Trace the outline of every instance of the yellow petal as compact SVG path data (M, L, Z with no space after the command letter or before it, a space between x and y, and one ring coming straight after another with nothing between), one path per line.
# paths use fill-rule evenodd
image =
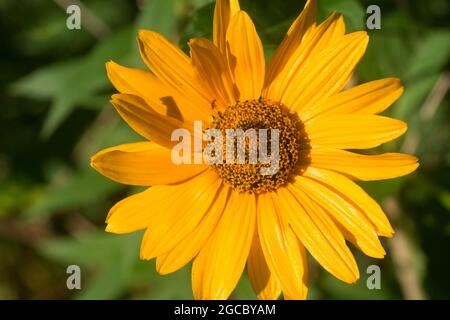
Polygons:
M195 299L227 299L235 288L244 269L249 253L254 233L256 221L256 203L255 196L250 194L244 193L240 194L233 191L219 223L211 237L195 259L192 268L192 286Z
M342 37L332 45L323 50L318 54L310 56L307 62L303 64L298 68L292 70L295 74L287 84L286 89L280 101L289 107L301 113L302 109L306 110L319 101L341 91L347 83L354 69L360 60L364 53L368 43L368 37L366 32L355 32Z
M192 63L201 81L210 91L212 96L216 97L218 105L225 109L227 106L234 105L238 98L234 85L231 72L225 55L221 53L217 47L207 39L197 38L190 41L189 44L191 51Z
M364 149L376 147L384 143L397 138L406 132L407 128L407 124L402 121L386 117L374 115L338 115L321 118L318 118L314 121L305 124L306 131L312 147L325 147L343 149Z
M299 15L296 19L291 25L286 35L287 36L299 34L301 39L306 33L304 30L305 28L308 29L311 27L315 27L316 24L317 8L316 0L307 0L303 9ZM283 42L290 46L293 39L288 40L290 41L285 41L287 37L285 37L283 40L281 45L283 45Z
M144 236L141 246L141 259L149 260L157 256L165 253L172 249L182 240L191 233L204 217L214 200L220 187L221 182L214 170L208 170L195 178L195 185L192 185L190 190L186 190L183 195L180 195L176 201L180 206L179 210L167 210L157 223L148 228Z
M266 86L270 85L275 79L278 74L286 64L296 50L301 44L306 34L314 28L316 23L316 10L317 12L316 0L308 0L305 5L304 9L293 23L287 33L280 45L274 53L267 67L267 70L265 82Z
M284 294L288 296L292 299L306 299L307 293L306 265L297 239L292 231L283 215L275 205L270 194L258 194L258 214L257 218L258 232L260 239L263 252L270 270L277 278Z
M322 168L340 172L357 179L369 181L372 180L378 180L394 178L406 175L414 171L419 166L417 157L400 153L388 153L377 155L363 155L342 150L334 149L316 148L318 149L312 149L310 154L311 158L311 165L318 168Z
M308 62L327 48L332 48L335 44L345 33L345 26L341 15L333 14L316 28L310 28L301 41L301 43L299 38L292 40L300 45L292 47L293 51L284 63L277 66L276 70L271 70L270 77L267 79L265 88L263 91L263 97L277 101L281 101L282 97L292 82L299 76L299 72L304 66ZM309 13L308 19L312 19L313 11ZM309 10L313 10L312 6Z
M353 114L363 114L367 115L381 113L394 103L403 93L403 87L400 80L396 78L387 78L380 80L374 81L357 86L332 96L326 99L322 102L307 109L302 109L300 117L306 122L315 118L334 115Z
M354 283L359 277L359 272L354 258L346 244L343 235L328 215L318 206L302 191L294 186L291 186L288 191L286 188L277 189L279 206L282 212L286 213L289 223L300 240L315 259L329 272L342 281L349 283Z
M278 282L275 277L270 271L263 253L258 234L256 229L255 231L251 249L249 255L247 266L249 277L253 287L257 295L258 299L265 300L274 300L278 299L281 293L281 288Z
M153 185L168 184L179 183L192 177L207 169L206 165L185 164L175 165L171 159L171 151L152 142L139 142L137 143L126 144L106 149L93 156L91 160L91 166L105 176L117 182L132 185L148 186Z
M296 176L295 185L306 193L319 205L340 225L348 232L349 240L364 252L366 255L377 258L384 258L385 252L378 238L375 228L368 218L359 209L348 202L337 193L320 183L312 179L300 176Z
M199 83L189 58L177 47L171 43L163 36L155 32L147 30L139 30L138 42L143 60L159 79L168 85L186 99L191 99L191 105L195 108L191 111L196 113L196 120L210 121L211 107L211 103L215 98L207 95L207 91L203 90L203 85Z
M161 274L168 274L176 271L181 268L194 258L200 250L205 244L207 240L215 228L221 216L227 202L229 193L229 187L223 184L221 188L218 192L216 198L205 215L193 231L172 249L168 252L157 257L157 261L156 265L157 271Z
M303 175L321 182L329 188L338 193L354 206L359 207L366 215L376 228L377 233L382 236L389 237L393 235L394 231L380 205L373 199L359 186L348 178L338 173L324 169L315 168L310 166L305 171Z
M199 119L209 119L209 113L202 109L199 109L192 99L187 98L160 80L154 75L147 71L125 67L110 61L106 65L108 76L115 88L121 93L136 95L145 98L152 106L158 112L176 117L189 122Z
M132 128L138 133L144 137L157 143L162 146L169 148L173 147L176 144L171 139L172 132L176 129L185 127L185 124L181 121L172 117L164 115L154 110L148 103L149 101L143 99L137 96L126 94L116 94L112 96L112 102L118 112L121 116L128 124Z
M126 198L116 204L109 212L106 220L107 226L106 231L114 233L128 233L147 228L166 216L168 212L180 212L185 208L185 203L181 201L191 195L194 189L198 187L198 176L179 184L171 185L160 185L149 188L145 191Z
M145 191L128 197L115 204L111 209L108 214L106 221L107 224L106 231L119 234L125 234L145 229L149 224L157 215L157 213L149 210L149 206L158 195L159 198L158 190L160 186L150 188Z
M331 22L329 26L317 42L312 52L312 55L317 54L325 49L330 47L335 44L335 42L339 41L345 34L346 30L345 23L343 16L335 13L329 17L331 17Z
M153 104L153 108L157 111L163 114L166 112L166 107L165 109L162 101L158 101L160 97L170 95L168 88L152 74L150 72L138 69L128 68L120 65L112 61L106 63L107 74L111 82L120 93L136 95L157 102Z
M258 99L261 95L261 91L264 83L265 67L265 59L262 44L251 19L246 12L240 11L231 19L227 34L228 49L228 59L240 96L240 100L245 100Z
M307 300L307 294L308 290L307 286L308 280L308 265L305 248L293 231L290 226L287 232L287 236L292 245L293 250L297 250L295 257L298 259L294 261L294 265L298 266L302 266L304 274L303 279L304 277L304 290L306 291L299 293L301 294L296 293L293 295L287 292L283 293L285 300Z
M213 33L213 38L214 44L218 47L220 51L224 54L226 53L226 36L229 24L232 17L240 10L239 1L237 0L216 0L215 8L214 12Z

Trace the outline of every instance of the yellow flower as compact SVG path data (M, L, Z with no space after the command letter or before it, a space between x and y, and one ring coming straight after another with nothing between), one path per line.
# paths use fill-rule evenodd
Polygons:
M373 148L398 137L406 131L407 125L401 121L377 115L385 110L400 97L404 89L398 79L388 78L345 89L368 44L367 32L346 33L342 16L335 14L317 26L315 0L309 0L266 66L262 45L251 19L240 7L237 0L217 0L214 15L214 42L200 38L189 41L190 57L158 33L146 30L139 31L138 41L142 58L152 72L127 68L112 62L107 63L108 77L119 92L112 97L112 102L123 119L136 131L149 141L122 145L101 151L92 158L92 166L108 178L129 185L152 186L145 191L122 200L111 209L107 218L107 231L120 234L146 229L141 248L141 259L156 259L158 273L165 274L173 272L192 261L192 288L196 299L225 299L230 296L246 266L254 289L260 299L277 299L282 292L285 299L305 299L307 295L307 273L306 250L330 273L346 283L354 283L359 277L358 267L346 241L351 243L370 257L381 258L386 255L378 236L392 237L393 230L380 206L352 180L376 180L394 178L408 174L418 167L417 158L399 153L363 155L343 150ZM209 127L223 130L237 127L280 128L280 165L278 173L272 176L263 176L250 165L174 164L171 160L171 133L178 128L193 129L193 121L201 121Z

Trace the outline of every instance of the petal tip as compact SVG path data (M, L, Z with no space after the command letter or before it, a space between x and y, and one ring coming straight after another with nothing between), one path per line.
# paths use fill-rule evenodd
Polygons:
M105 151L99 151L99 152L92 156L91 155L90 162L91 163L89 163L92 168L100 172L99 159L100 161L101 154Z
M387 226L385 230L378 230L377 234L380 236L387 238L392 238L394 236L395 232L392 228L391 226Z
M95 162L95 158L93 157L91 157L90 161L90 165L92 168L97 170L97 166Z
M106 228L105 226L105 231L109 233L117 233L115 228L111 224L107 224Z
M147 35L151 35L151 31L146 29L139 29L137 33L139 39L145 37Z

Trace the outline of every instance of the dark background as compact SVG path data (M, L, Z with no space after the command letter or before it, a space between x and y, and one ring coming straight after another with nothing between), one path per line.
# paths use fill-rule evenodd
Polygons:
M115 202L136 190L114 183L99 175L89 167L89 156L107 146L141 140L119 118L109 103L109 97L113 91L104 71L104 63L111 59L128 66L145 67L140 61L135 39L139 27L160 31L186 49L186 41L193 36L211 36L213 3L207 0L85 0L81 11L83 27L80 31L67 29L65 8L75 1L57 0L0 0L0 28L2 36L0 49L0 299L81 299L96 298L191 299L189 266L170 276L158 276L154 270L154 262L138 261L140 234L120 236L104 233L104 221L107 211ZM384 260L372 259L356 253L362 279L353 287L340 282L311 262L310 299L425 299L450 298L450 169L449 116L450 2L446 0L399 0L395 1L319 0L319 13L321 21L333 11L343 12L348 31L365 30L366 9L369 4L379 4L382 15L382 30L369 31L371 41L367 52L355 75L354 84L396 75L403 80L406 90L404 96L386 113L409 122L409 132L396 142L385 145L380 151L400 151L418 155L421 165L417 172L405 178L364 184L365 188L385 207L397 232L394 238L384 242L388 254ZM241 7L252 15L269 57L304 4L303 0L241 0ZM72 264L80 265L82 272L82 289L71 291L66 288L66 267ZM382 290L368 290L366 268L373 264L381 266ZM255 299L245 274L232 299Z

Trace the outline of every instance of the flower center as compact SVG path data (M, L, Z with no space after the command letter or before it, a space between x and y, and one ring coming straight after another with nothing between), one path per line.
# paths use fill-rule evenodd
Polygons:
M286 184L297 169L301 169L301 165L310 147L303 126L296 113L288 110L283 104L260 98L256 100L238 102L234 105L228 107L223 111L216 114L213 118L212 127L221 131L223 137L228 136L222 142L229 158L230 141L233 141L233 148L238 151L232 153L232 162L227 161L223 163L212 165L222 180L238 191L258 194L273 191ZM235 140L229 140L230 131L239 131L246 133L239 144L239 134ZM252 161L252 149L258 155L258 162ZM239 146L244 146L244 155L239 158ZM251 143L251 131L253 131L253 137L257 137L258 143Z

